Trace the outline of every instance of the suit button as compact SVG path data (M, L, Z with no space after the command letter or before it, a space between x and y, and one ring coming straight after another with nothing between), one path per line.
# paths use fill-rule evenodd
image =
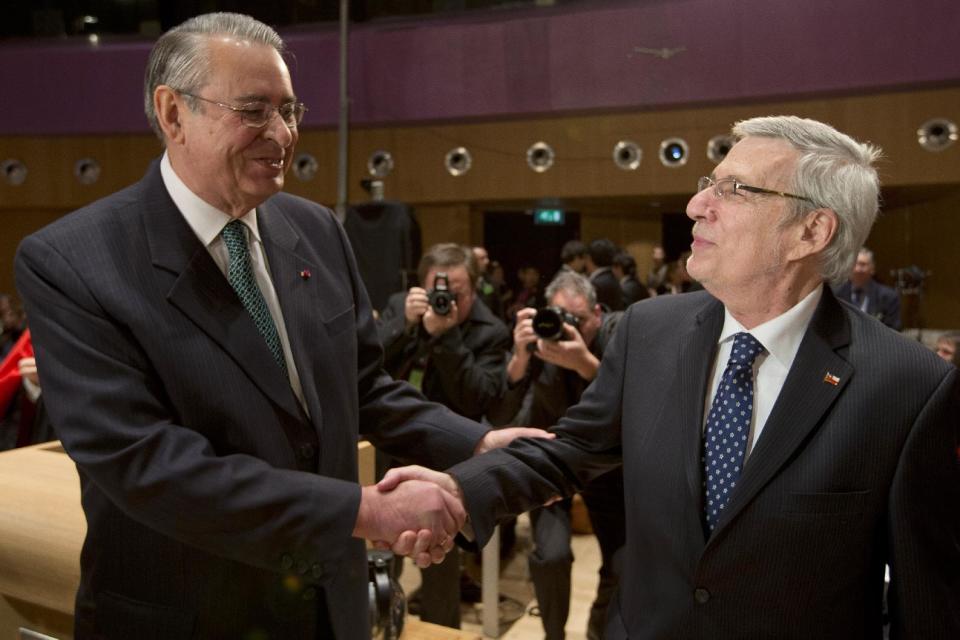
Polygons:
M704 588L696 588L694 594L695 601L699 604L706 604L710 600L711 596L710 592Z
M305 589L301 594L301 598L306 601L311 601L316 599L317 595L317 591L315 587L309 587Z
M293 557L289 554L283 554L280 563L280 567L282 571L289 571L293 567L294 561Z
M323 566L319 563L314 563L311 568L312 574L313 579L320 579L323 575L324 571L323 570Z
M298 454L300 458L305 460L309 460L313 458L315 454L315 449L312 444L306 443L308 444L303 444L298 447Z

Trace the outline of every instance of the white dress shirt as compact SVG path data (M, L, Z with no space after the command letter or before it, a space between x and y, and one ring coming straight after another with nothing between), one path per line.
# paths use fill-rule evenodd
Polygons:
M223 229L233 218L209 204L190 190L175 172L165 152L160 163L161 175L165 186L173 201L199 240L206 248L222 273L227 277L229 264L229 253L221 235ZM271 278L266 254L258 231L257 212L253 209L239 219L246 227L247 240L250 248L251 268L277 330L282 347L291 387L304 410L307 410L304 401L302 387L292 354L289 340L278 298Z
M801 342L823 293L823 286L819 286L796 305L784 313L748 331L725 309L724 325L718 340L719 348L713 364L710 385L705 399L704 430L713 399L718 388L732 348L735 334L742 332L750 333L766 350L756 358L753 365L754 385L754 404L746 455L750 455L778 397L799 348Z

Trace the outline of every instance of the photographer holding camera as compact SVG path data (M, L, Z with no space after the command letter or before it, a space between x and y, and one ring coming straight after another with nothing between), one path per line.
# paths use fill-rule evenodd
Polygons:
M502 396L504 364L511 342L510 331L477 297L475 286L479 275L471 248L451 243L433 245L423 256L418 267L418 277L424 287L414 287L391 296L377 324L384 351L385 369L396 378L407 378L415 367L423 367L421 391L430 400L441 403L462 416L480 421L493 402ZM428 622L459 628L460 612L459 588L460 584L459 554L452 551L442 563L424 570L420 595L421 619Z
M547 287L546 298L550 306L541 309L525 308L518 311L514 333L514 350L507 366L507 389L504 397L489 417L494 424L517 422L530 425L553 425L580 397L597 373L603 352L623 312L604 312L598 303L594 287L585 276L562 270ZM547 640L562 639L569 611L571 570L572 566L570 504L569 499L530 512L535 548L529 558L529 566ZM598 477L581 491L601 550L600 580L588 623L587 638L601 639L609 600L618 582L613 566L613 555L624 543L623 475L619 468ZM517 416L529 393L529 411Z

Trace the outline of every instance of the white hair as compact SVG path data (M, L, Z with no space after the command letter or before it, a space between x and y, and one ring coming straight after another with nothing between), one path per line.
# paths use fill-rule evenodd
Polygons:
M736 123L731 131L735 138L760 137L783 139L800 152L794 176L787 190L810 199L813 204L797 199L783 224L788 224L797 221L814 208L826 208L835 211L838 221L837 230L829 245L821 255L821 275L828 282L838 283L847 278L860 248L864 243L876 218L879 207L880 182L873 164L883 154L877 146L858 142L828 125L814 120L790 116L773 116L754 118Z

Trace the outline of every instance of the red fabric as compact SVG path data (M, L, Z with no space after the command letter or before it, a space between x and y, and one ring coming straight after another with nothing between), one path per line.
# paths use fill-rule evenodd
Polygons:
M26 357L33 357L34 353L29 330L25 330L4 359L0 364L0 416L5 415L10 403L21 383L21 377L18 366L19 360Z

